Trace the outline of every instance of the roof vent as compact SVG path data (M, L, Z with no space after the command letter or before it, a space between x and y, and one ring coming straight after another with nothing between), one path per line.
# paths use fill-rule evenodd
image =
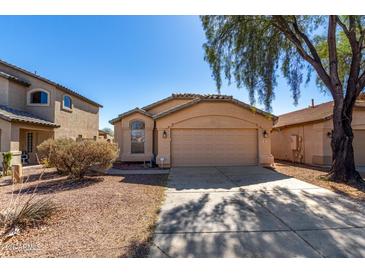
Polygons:
M314 100L315 99L311 99L311 107L314 108L315 107Z

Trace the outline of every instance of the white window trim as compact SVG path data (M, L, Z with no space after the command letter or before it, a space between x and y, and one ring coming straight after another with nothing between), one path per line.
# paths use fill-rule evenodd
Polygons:
M50 96L50 92L44 89L38 88L34 88L36 89L33 89L27 92L27 105L30 106L41 106L46 107L50 105L50 101L51 97ZM48 99L47 104L31 103L31 94L38 91L41 91L47 93L48 97Z
M67 111L72 112L73 110L73 99L70 95L64 94L62 97L62 109ZM65 106L64 103L64 99L66 96L70 98L71 100L71 108Z

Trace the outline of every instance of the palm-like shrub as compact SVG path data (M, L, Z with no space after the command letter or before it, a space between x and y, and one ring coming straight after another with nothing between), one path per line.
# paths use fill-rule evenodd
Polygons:
M12 157L12 153L10 152L4 152L6 153L2 153L3 159L2 165L3 169L4 176L8 175L8 172L10 168Z
M36 226L42 224L46 218L50 217L56 209L56 207L54 203L48 199L45 198L41 199L35 199L36 195L32 195L25 200L18 197L22 194L18 193L16 198L8 204L7 208L0 212L0 225L5 233L2 235L9 235L10 232L15 234L19 231L28 227Z
M38 146L38 150L42 158L50 165L56 167L59 172L66 174L73 178L83 178L88 171L92 168L105 169L111 167L113 161L116 159L118 150L115 144L112 144L105 141L100 141L86 140L78 141L63 138L55 140L49 139Z

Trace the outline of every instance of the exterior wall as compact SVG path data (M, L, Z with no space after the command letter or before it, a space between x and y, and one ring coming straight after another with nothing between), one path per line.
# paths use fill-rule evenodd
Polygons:
M8 79L6 79L2 77L0 77L0 104L4 105L8 105L8 96L9 92L8 91L9 87L9 83Z
M43 142L48 139L53 138L54 134L54 131L36 130L32 128L20 128L19 135L19 150L22 151L27 151L27 143L26 139L27 137L27 133L33 133L33 145L32 152L28 152L29 158L29 163L39 164L38 163L38 161L36 153L38 153L37 148L37 146Z
M173 99L159 105L150 109L147 111L153 115L157 114L176 106L179 105L192 101L192 99L176 98L177 99Z
M115 141L119 148L119 160L124 161L150 161L153 155L153 136L154 122L152 118L139 113L135 113L128 116L117 122L114 126ZM135 120L140 120L145 122L145 145L143 154L131 154L131 137L130 122Z
M31 87L25 87L17 83L4 78L0 76L0 103L16 109L23 110L34 114L44 119L60 125L60 128L55 130L55 138L66 137L76 139L80 134L84 138L93 138L98 136L99 118L99 107L82 100L75 96L71 95L48 83L0 63L0 70L27 80L31 83ZM39 106L32 106L27 104L27 94L34 89L40 89L49 92L49 105ZM62 108L63 96L67 95L72 98L73 108L71 112Z
M71 97L73 105L72 111L67 110L63 108L63 96L67 94L60 92L55 94L54 102L55 108L55 123L62 126L59 128L55 129L55 138L65 137L70 138L76 139L80 134L84 138L90 139L97 138L98 134L99 126L99 107L92 105L77 98L68 94L67 95Z
M304 125L297 125L279 129L274 129L272 133L272 154L276 159L300 162L312 165L330 165L332 160L331 140L327 135L333 130L333 123L331 119L326 121ZM356 136L361 136L360 134L356 134L357 131L365 130L365 110L362 108L357 108L354 110L352 126L354 131L354 143L357 142ZM303 149L300 153L303 158L295 157L295 152L292 151L291 146L291 135L297 135L302 139ZM362 158L362 154L363 152L365 155L365 147L360 151L356 151L355 154L355 158ZM358 152L360 155L356 155Z
M8 105L11 107L16 108L14 109L25 110L26 108L26 88L23 86L19 84L9 81L9 88Z
M275 159L292 161L294 162L310 164L325 164L329 155L325 153L324 144L329 139L325 130L325 125L324 121L319 123L302 125L278 129L274 129L272 133L272 153ZM292 149L292 145L293 141L291 136L297 136L297 145L295 150Z
M161 164L161 158L164 158L164 166L171 166L171 130L176 128L188 128L190 129L197 128L201 129L206 128L233 128L249 128L258 129L258 160L259 164L269 165L273 163L273 158L271 154L271 150L270 135L267 139L263 137L265 129L268 134L272 130L273 122L271 119L263 117L262 115L254 113L230 102L202 102L187 108L176 112L161 118L156 121L156 126L158 138L158 147L157 164ZM166 138L162 138L165 131L167 135Z

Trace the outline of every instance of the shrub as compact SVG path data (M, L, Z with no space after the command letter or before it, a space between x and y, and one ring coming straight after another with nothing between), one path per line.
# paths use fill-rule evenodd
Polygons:
M117 150L116 145L103 141L84 140L78 141L63 138L55 140L50 139L44 142L37 147L42 159L50 165L53 166L60 172L68 175L73 178L83 178L88 171L93 168L105 169L111 167L112 163L117 158Z
M6 153L2 153L3 159L2 165L3 169L3 173L5 177L6 176L8 175L9 168L10 169L12 157L13 156L11 152L4 152Z
M46 198L35 200L35 195L31 195L29 198L24 201L20 201L19 197L15 198L13 202L2 212L0 212L0 224L4 232L3 236L13 236L19 232L22 229L35 226L43 223L45 219L51 216L56 209L56 207L53 202ZM18 193L17 196L22 194Z

